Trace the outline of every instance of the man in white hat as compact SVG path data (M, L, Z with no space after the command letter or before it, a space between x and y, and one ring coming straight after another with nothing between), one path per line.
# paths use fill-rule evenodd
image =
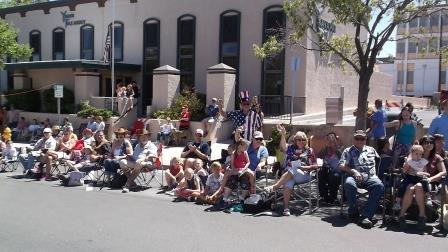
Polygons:
M121 159L119 163L121 168L127 175L127 181L122 191L124 193L128 193L131 188L135 186L134 180L138 177L143 167L153 166L154 162L157 157L157 147L150 140L151 133L145 129L143 129L135 134L138 135L139 142L134 149L133 154L128 156L124 159Z
M52 129L50 128L45 128L43 131L43 137L37 141L33 148L32 152L28 154L23 154L19 155L19 161L21 162L24 169L23 173L25 173L32 168L33 168L36 158L40 157L49 150L53 152L56 148L56 144L57 144L56 140L52 137Z
M210 153L210 147L206 142L202 141L202 140L204 133L202 129L196 129L193 142L188 143L181 154L182 159L183 158L198 158L204 161L204 166L208 160Z

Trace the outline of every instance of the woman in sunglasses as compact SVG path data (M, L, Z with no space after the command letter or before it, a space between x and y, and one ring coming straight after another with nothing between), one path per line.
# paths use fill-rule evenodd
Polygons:
M423 158L429 161L426 167L426 172L429 173L429 177L427 179L432 188L433 187L438 186L443 176L446 176L446 169L444 164L443 159L438 153L437 155L434 145L435 140L433 136L425 135L419 141L423 148ZM400 213L400 217L403 217L408 209L412 203L414 196L415 196L416 201L419 211L418 225L416 226L420 229L422 229L426 226L425 203L425 194L421 183L418 183L413 186L408 186L405 192L404 196L402 200L402 204Z
M133 149L131 144L129 140L125 139L127 130L123 128L120 128L115 131L115 138L112 144L111 151L109 156L104 162L105 171L111 173L116 173L119 168L119 161L128 157L132 157Z
M302 184L307 182L310 180L310 176L309 172L318 168L316 158L314 152L308 145L308 139L305 133L299 130L293 137L293 143L287 145L285 135L286 137L286 128L282 125L277 125L277 129L281 135L280 146L279 146L282 151L286 153L285 165L285 172L281 177L274 185L266 187L265 190L269 193L280 188L282 185L284 188L283 194L284 198L284 207L283 216L290 216L289 201L294 184Z

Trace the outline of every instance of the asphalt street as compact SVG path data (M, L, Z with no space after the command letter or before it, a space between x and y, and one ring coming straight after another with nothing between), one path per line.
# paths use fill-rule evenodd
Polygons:
M343 251L423 251L429 248L433 251L446 251L448 241L446 235L438 233L436 229L429 227L424 235L412 231L403 232L394 227L380 227L380 222L370 230L366 230L341 218L335 210L323 207L312 215L301 214L288 217L274 217L268 212L256 216L238 213L208 212L209 207L185 202L172 202L173 198L164 194L159 194L158 188L151 188L144 191L122 194L120 190L114 190L94 188L90 191L86 191L86 186L68 188L59 186L57 182L47 182L13 178L11 173L1 173L0 178L0 251L173 251ZM300 208L292 213L301 213Z

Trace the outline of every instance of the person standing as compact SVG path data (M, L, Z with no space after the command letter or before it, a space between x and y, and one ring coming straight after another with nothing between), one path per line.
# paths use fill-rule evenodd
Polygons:
M222 100L219 101L219 108L220 114L223 118L232 120L234 124L234 130L240 127L242 134L241 132L241 137L248 141L252 140L254 132L261 127L261 119L258 113L252 110L250 106L250 97L248 91L242 91L240 94L240 105L241 109L228 112L224 111L224 104Z
M374 113L370 118L370 129L367 130L369 140L373 140L373 144L370 145L377 145L378 138L379 139L386 137L386 132L384 124L387 120L386 112L385 111L382 106L382 101L381 99L377 99L376 101L375 99L375 107L376 109Z
M428 130L428 135L440 134L444 136L448 136L448 99L444 99L440 104L443 112L435 117L432 121ZM448 150L448 141L445 141L444 146L444 150Z

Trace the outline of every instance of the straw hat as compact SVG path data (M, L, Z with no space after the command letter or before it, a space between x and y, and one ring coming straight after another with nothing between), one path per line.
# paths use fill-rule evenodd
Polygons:
M124 128L121 127L119 128L113 132L117 135L126 134L127 132L128 131Z

